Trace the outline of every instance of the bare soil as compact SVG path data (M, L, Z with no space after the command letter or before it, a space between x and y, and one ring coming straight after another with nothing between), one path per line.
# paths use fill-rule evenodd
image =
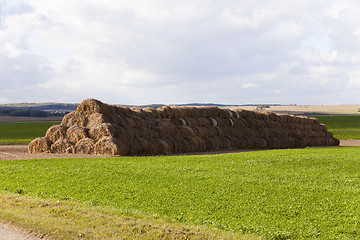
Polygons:
M27 233L21 229L18 228L10 225L6 224L0 222L0 240L38 240L42 239L36 236L37 235Z
M42 153L29 153L27 145L0 145L0 160L13 160L36 159L45 159L68 158L105 158L110 156L99 155L79 154L64 154ZM187 153L188 155L199 154L221 154L241 152L260 151L256 149L252 150L231 150L213 151L205 152ZM340 146L360 146L360 140L340 140Z

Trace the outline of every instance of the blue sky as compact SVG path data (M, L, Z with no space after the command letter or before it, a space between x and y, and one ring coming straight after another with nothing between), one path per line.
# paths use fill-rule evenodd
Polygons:
M79 0L75 1L65 0L0 0L0 103L27 102L80 102L87 98L96 98L108 103L129 104L145 104L158 103L171 104L196 102L233 104L260 103L300 104L360 104L360 2L356 0L308 0L296 1L274 0L190 0L175 1L161 0L101 0Z

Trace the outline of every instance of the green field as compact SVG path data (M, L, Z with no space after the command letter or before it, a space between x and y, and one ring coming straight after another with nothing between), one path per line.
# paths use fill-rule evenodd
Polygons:
M360 139L360 116L337 115L336 115L332 115L334 116L316 116L316 118L318 118L320 122L326 124L326 127L327 125L329 131L331 131L336 138L344 140L351 139Z
M44 136L48 128L53 125L61 123L59 122L0 122L0 144L27 144L35 138Z
M140 157L125 157L102 159L68 159L46 160L0 161L0 190L29 196L73 201L114 208L128 215L140 215L168 219L187 224L205 226L238 233L254 234L269 239L360 239L359 225L360 213L359 189L360 179L360 147L343 147L341 148L312 148L296 150L279 150L219 155Z

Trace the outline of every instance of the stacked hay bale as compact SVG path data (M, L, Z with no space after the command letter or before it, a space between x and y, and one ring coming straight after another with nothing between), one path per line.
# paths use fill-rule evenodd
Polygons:
M215 107L175 107L165 106L156 110L152 108L130 108L108 105L94 99L87 99L78 106L77 110L64 116L61 124L50 127L47 131L45 137L35 139L29 145L29 152L74 153L118 155L151 155L201 151L225 149L252 148L293 148L311 146L333 146L339 144L339 140L335 139L327 129L325 125L320 124L316 118L311 118L286 115L278 115L269 112L260 113L238 109L222 109Z

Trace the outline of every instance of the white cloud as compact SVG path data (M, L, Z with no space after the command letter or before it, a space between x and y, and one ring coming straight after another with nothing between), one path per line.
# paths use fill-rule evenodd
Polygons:
M193 102L220 102L237 104L254 102L297 103L331 103L335 101L330 95L337 91L340 97L335 100L340 103L358 103L360 99L356 93L352 97L345 94L353 86L357 86L356 70L360 64L359 3L354 0L342 1L308 0L292 2L282 0L252 1L231 1L222 2L210 0L190 1L141 0L135 1L90 0L68 1L55 0L51 1L34 0L18 1L2 1L0 9L0 64L1 68L0 83L4 86L0 93L4 99L13 102L26 101L57 101L78 102L87 97L96 97L108 102L130 104Z

